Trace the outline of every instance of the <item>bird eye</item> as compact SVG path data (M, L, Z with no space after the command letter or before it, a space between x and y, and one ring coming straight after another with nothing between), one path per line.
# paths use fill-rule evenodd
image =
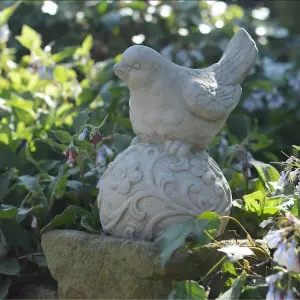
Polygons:
M139 63L135 63L134 65L133 63L133 68L136 69L140 69L141 65Z

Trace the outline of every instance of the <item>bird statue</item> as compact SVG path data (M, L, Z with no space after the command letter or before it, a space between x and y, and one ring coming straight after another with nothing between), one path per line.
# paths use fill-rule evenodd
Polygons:
M123 54L120 62L115 65L114 69L117 76L127 84L130 90L130 118L136 138L133 142L163 143L170 154L183 155L189 152L191 147L201 150L206 147L217 134L226 121L229 115L238 104L242 91L241 84L256 62L257 50L255 43L247 32L243 29L239 29L228 45L220 61L205 69L192 69L176 65L149 47L138 45L128 48Z
M229 216L232 203L232 197L229 184L217 164L204 149L220 130L239 101L241 94L241 84L255 63L257 52L255 43L244 29L240 29L231 40L219 62L205 69L192 69L179 66L171 62L152 49L141 45L132 46L124 52L120 61L113 67L117 76L127 84L130 90L130 119L136 136L129 147L122 152L110 163L100 179L98 201L101 222L104 232L117 237L154 241L164 229L180 222L193 221L205 212L213 212L222 216ZM222 220L222 225L215 234L220 236L225 230L226 222Z

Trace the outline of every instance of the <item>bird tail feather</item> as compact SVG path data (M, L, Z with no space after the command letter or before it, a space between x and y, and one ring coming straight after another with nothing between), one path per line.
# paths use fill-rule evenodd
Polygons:
M255 43L245 29L240 29L231 40L227 46L223 55L218 64L221 70L218 72L217 77L218 82L223 85L228 85L239 84L243 81L254 65L256 60L258 50Z

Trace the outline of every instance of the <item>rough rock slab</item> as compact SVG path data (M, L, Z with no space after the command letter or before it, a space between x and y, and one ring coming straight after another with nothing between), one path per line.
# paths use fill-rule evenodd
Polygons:
M197 280L207 272L223 255L217 248L217 244L210 244L192 252L185 249L178 250L172 257L170 262L164 270L160 267L159 248L155 244L144 241L124 240L109 236L91 234L79 231L67 230L56 230L45 233L42 237L42 245L51 274L58 282L58 289L59 297L63 299L166 299L172 287L172 279L183 280L190 279ZM249 245L248 240L238 240L239 245ZM235 240L230 240L225 243L237 244Z

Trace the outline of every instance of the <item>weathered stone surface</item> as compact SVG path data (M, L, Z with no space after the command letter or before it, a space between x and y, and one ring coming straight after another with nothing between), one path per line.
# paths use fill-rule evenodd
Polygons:
M173 279L180 280L192 279L197 280L207 272L224 254L217 251L217 244L210 244L192 252L185 249L181 249L175 252L165 270L160 267L159 249L156 244L143 241L126 240L104 235L96 235L78 231L64 230L56 230L45 233L42 237L42 244L51 274L58 282L58 291L60 298L65 299L166 299L171 289ZM249 245L246 240L239 240L238 245ZM226 243L236 244L235 240L226 241Z
M17 297L7 299L38 299L40 300L45 299L59 299L58 296L57 290L53 288L37 284L30 284L20 288L21 289L17 291Z
M229 115L238 103L241 95L241 84L250 71L256 60L257 50L255 43L244 29L240 29L231 40L219 62L206 69L191 69L179 66L169 61L153 49L140 45L131 46L123 54L120 62L115 65L115 73L127 84L130 91L130 118L136 137L129 148L118 155L103 174L99 184L100 190L98 199L101 223L104 231L114 236L152 240L167 226L189 219L193 219L206 211L213 211L222 215L229 215L232 199L229 185L218 166L204 149L221 129ZM221 230L225 229L225 223Z

